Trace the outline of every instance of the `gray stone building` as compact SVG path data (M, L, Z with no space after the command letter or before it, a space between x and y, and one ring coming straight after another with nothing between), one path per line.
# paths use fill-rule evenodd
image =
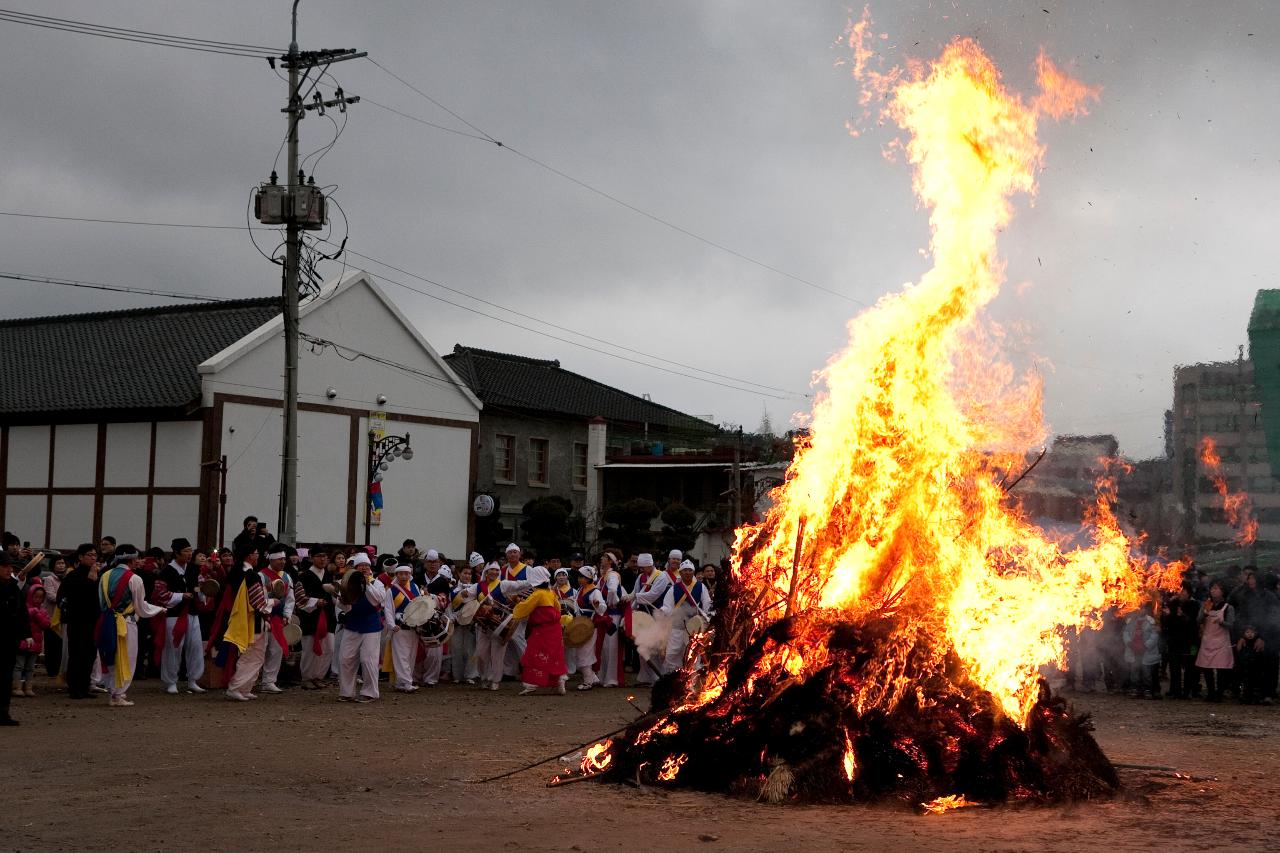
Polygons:
M503 536L524 544L522 507L534 498L558 496L572 502L576 543L592 543L600 526L604 496L599 473L609 457L632 455L684 455L705 447L719 432L716 425L562 368L559 361L538 359L458 345L444 359L482 402L473 495L493 497ZM493 543L480 541L481 548L492 548Z

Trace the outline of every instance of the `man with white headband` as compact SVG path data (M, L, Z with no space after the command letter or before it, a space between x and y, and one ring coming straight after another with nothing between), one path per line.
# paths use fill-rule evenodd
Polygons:
M392 626L391 649L394 673L394 690L411 694L419 689L414 683L414 674L418 649L421 644L420 636L416 630L403 624L402 619L408 604L422 594L421 588L412 580L413 566L404 562L396 567L393 581L386 603L386 622Z
M669 556L667 572L658 570L651 555L646 553L640 554L637 560L637 566L640 573L632 597L632 605L637 610L654 616L660 611L662 603L668 590L678 577L679 551L672 551L670 555L676 555L674 562ZM648 686L655 683L660 674L642 653L636 684ZM660 659L655 661L658 665L662 663Z
M602 642L603 633L612 622L607 615L607 605L603 596L595 584L596 572L592 566L583 566L577 570L578 592L576 598L578 609L581 614L591 617L596 626L596 637L576 650L576 660L577 670L582 679L577 689L583 691L592 689L599 681L597 673L597 651Z
M617 562L612 553L607 551L601 554L599 586L607 607L606 613L609 623L597 637L598 671L601 687L625 687L625 673L623 668L622 631L623 621L627 606L625 598L628 593L621 583L621 576L617 569Z
M669 673L678 670L684 665L684 659L690 639L688 622L697 615L709 621L711 614L711 599L704 585L696 577L696 565L691 561L686 560L679 566L679 578L667 591L664 597L662 609L672 620L664 664L664 672Z
M143 579L136 571L140 564L140 555L134 546L126 544L116 548L113 568L102 573L98 583L99 605L102 611L98 641L99 651L104 667L104 680L108 687L111 707L126 707L135 704L126 697L132 681L137 659L137 617L151 618L165 612L165 607L146 602Z
M260 693L277 694L284 692L276 684L283 660L288 651L288 644L283 630L294 614L295 600L292 580L286 568L289 558L289 549L282 543L273 543L268 550L268 565L260 572L269 589L275 590L278 582L284 586L284 593L277 596L273 591L272 596L275 603L268 617L268 639L259 688Z

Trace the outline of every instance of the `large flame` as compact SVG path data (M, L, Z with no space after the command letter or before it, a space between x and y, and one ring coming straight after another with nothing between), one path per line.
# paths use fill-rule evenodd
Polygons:
M1255 544L1258 532L1258 522L1254 515L1249 495L1245 491L1234 492L1230 490L1226 477L1222 469L1222 461L1213 438L1205 435L1200 444L1200 459L1205 468L1205 472L1222 501L1224 513L1228 524L1236 530L1235 542L1243 547Z
M1022 515L1003 486L1026 465L1025 451L1046 438L1037 376L1019 374L1001 357L983 310L997 295L1004 276L996 239L1013 215L1013 197L1033 193L1044 150L1036 135L1039 118L1081 114L1097 91L1070 79L1041 54L1036 67L1041 92L1028 102L1007 90L995 65L972 39L955 39L936 61L882 74L871 71L864 20L854 27L855 73L885 100L884 115L904 131L901 150L912 167L914 191L930 212L932 268L917 283L887 296L848 324L850 344L819 373L823 388L813 410L809 441L800 449L763 523L740 529L735 547L735 574L761 628L785 613L839 607L855 619L878 610L898 612L897 658L878 663L880 677L866 679L856 698L862 709L891 708L913 685L900 675L909 657L917 673L922 659L939 672L952 652L973 681L993 694L1006 713L1023 724L1036 700L1037 668L1063 657L1064 629L1098 624L1098 615L1108 607L1133 608L1143 600L1144 571L1111 511L1111 490L1103 488L1087 522L1091 545L1071 548L1051 538ZM770 665L813 671L822 665L821 648L779 649ZM723 674L712 668L701 702L717 695Z

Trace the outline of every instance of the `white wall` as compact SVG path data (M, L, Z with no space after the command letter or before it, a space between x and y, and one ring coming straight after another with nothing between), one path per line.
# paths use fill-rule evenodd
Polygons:
M151 545L167 549L172 539L179 537L188 538L195 547L209 547L217 544L216 541L203 543L197 542L199 506L199 497L195 495L157 495L153 497Z
M49 544L56 548L73 549L80 544L94 540L93 519L94 495L54 495L52 502L52 520Z
M9 495L6 500L5 527L16 534L21 540L29 541L38 546L44 546L47 505L47 498L43 495ZM13 461L11 456L10 462L11 470Z
M145 547L146 519L147 499L145 495L106 495L103 502L102 531L104 535L113 535L119 544L133 544L138 547Z
M151 424L146 422L132 423L112 423L107 425L106 454L104 473L104 485L108 487L144 487L148 484ZM141 536L131 540L134 544L141 546ZM118 542L128 541L117 536Z
M56 426L55 437L53 487L94 487L96 479L97 437L98 429L97 424L69 424ZM55 543L63 541L55 536ZM57 524L55 507L55 529Z
M350 416L304 411L299 414L298 504L297 518L300 541L345 540L348 496ZM238 524L247 512L235 517L233 524ZM278 486L272 493L279 494Z
M353 358L351 351L338 355L332 347L315 348L304 342L299 350L299 401L340 406L367 411L375 410L455 420L478 421L478 409L467 392L459 389L452 374L418 340L387 307L363 279L304 312L299 325L304 333L405 365L434 379L387 367L364 358ZM204 405L211 406L216 392L282 399L282 392L273 389L282 387L283 338L277 325L274 332L242 353L235 346L211 358L203 369ZM325 389L334 388L338 396L329 399ZM384 405L376 402L380 394L388 399Z
M224 405L220 451L215 451L228 457L226 510L223 534L228 543L239 532L241 519L248 515L256 515L274 531L278 509L282 418L280 408L231 403ZM340 458L345 460L347 452L343 448Z
M15 488L48 487L49 439L50 428L46 426L14 426L9 428L8 462L7 485ZM43 520L39 531L43 534Z
M155 485L162 487L198 487L200 483L200 457L203 424L199 421L171 421L157 424Z

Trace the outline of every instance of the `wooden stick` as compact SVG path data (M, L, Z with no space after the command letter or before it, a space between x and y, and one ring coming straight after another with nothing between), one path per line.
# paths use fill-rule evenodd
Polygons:
M792 615L794 611L796 594L806 521L806 517L802 516L799 520L795 548L793 554L793 560L789 590L784 616L788 617Z
M472 783L477 784L487 783L509 777L546 764L558 759L567 754L593 745L604 739L620 733L630 727L634 723L629 723L615 730L559 752L549 757L508 772L479 780L468 780Z
M1008 493L1024 479L1045 457L1047 453L1047 447L1041 449L1041 451L1037 459L1033 462L1011 483L1007 486L1001 485L1005 492Z

